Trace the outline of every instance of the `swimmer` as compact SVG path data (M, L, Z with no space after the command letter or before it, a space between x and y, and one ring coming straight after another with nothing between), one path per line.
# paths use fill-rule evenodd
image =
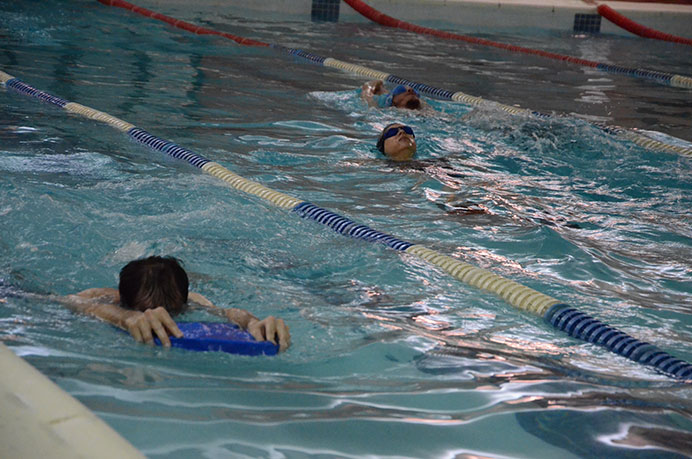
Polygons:
M393 123L386 126L382 131L377 141L377 149L389 159L398 163L397 170L404 172L422 173L439 181L443 186L441 195L446 196L444 201L435 204L448 214L466 217L473 215L480 215L493 218L493 224L512 223L523 220L550 226L564 226L572 228L581 228L578 224L567 221L559 217L551 217L549 212L545 212L545 218L513 216L503 217L498 213L491 211L491 204L496 204L494 200L487 204L471 202L459 194L459 189L468 186L473 180L473 171L458 170L447 158L435 158L419 160L413 159L417 149L415 134L411 127L398 123ZM477 170L484 173L488 171L481 167L475 166ZM500 199L508 204L508 200Z
M411 159L416 152L416 144L415 135L412 129L408 126L398 123L393 123L386 126L382 131L377 142L377 149L388 158L395 161L407 161Z
M377 141L377 149L389 159L401 163L399 170L406 172L422 172L438 179L462 178L462 174L452 169L450 164L446 158L442 158L423 160L412 160L417 148L415 135L411 127L398 123L393 123L386 126L382 131ZM449 210L443 205L437 204L448 213L462 213L466 214L487 213L487 211L470 203L465 203ZM445 186L445 190L449 190L447 180L440 180ZM455 194L449 193L447 200L449 204Z
M425 105L416 90L410 87L402 85L397 85L391 92L386 93L384 89L384 84L382 80L375 80L366 83L362 86L361 97L367 102L369 106L384 108L392 106L398 108L414 110L418 110L423 109Z
M192 305L201 306L212 313L220 316L246 330L258 341L268 341L279 345L280 351L286 350L290 345L290 330L283 320L270 316L261 320L246 310L235 308L222 309L216 306L200 294L188 292L189 281L187 274L176 258L153 256L148 258L131 261L121 270L118 289L108 288L93 288L61 298L62 302L75 311L96 317L129 332L136 341L153 345L154 336L158 337L163 346L170 347L169 335L180 338L184 335L171 317L183 313Z

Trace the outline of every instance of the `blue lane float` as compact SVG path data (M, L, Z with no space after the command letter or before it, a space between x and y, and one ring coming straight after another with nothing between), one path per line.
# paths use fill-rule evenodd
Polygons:
M343 235L369 242L383 243L396 251L413 254L444 270L463 282L500 296L513 306L542 316L546 322L576 338L601 346L632 361L652 367L662 374L687 382L692 382L692 365L685 361L674 357L651 344L642 342L583 313L572 307L517 283L435 252L422 246L410 243L360 224L340 215L305 201L299 200L267 188L224 169L223 173L230 176L226 181L237 189L254 194L282 208L289 208L300 217L316 221ZM150 148L186 162L209 173L221 168L219 165L193 152L102 112L76 104L79 108L75 113L104 122L126 133L133 139ZM67 109L73 104L34 88L1 71L0 79L6 86L19 92ZM541 296L539 303L527 305L528 298ZM286 203L297 202L287 207Z
M659 83L671 86L671 81L675 75L667 73L652 70L629 68L621 66L601 63L594 68L607 73L623 75L645 79L653 80Z
M547 311L544 317L548 323L572 336L594 344L600 345L617 354L642 364L654 367L661 372L678 379L687 380L692 379L692 365L680 359L674 357L651 344L637 340L625 333L607 325L592 317L566 304L556 304Z
M315 64L323 65L326 58L321 56L317 55L298 49L291 48L285 47L280 45L270 44L270 47L283 52L300 57L309 61Z
M175 158L183 160L198 168L202 168L206 164L211 161L172 142L165 140L153 135L142 129L136 127L129 130L127 134L136 141L156 150Z
M297 205L294 210L299 216L316 221L331 228L335 231L341 234L369 242L378 242L398 251L405 251L414 244L399 239L393 236L375 230L365 225L358 224L344 217L305 201Z
M5 85L23 94L35 97L45 102L53 104L63 108L68 102L65 100L34 88L15 78L13 78L5 82Z
M387 79L388 82L398 85L403 85L411 87L417 91L439 99L447 100L451 101L454 94L454 92L430 86L426 84L412 81L395 75L389 75Z

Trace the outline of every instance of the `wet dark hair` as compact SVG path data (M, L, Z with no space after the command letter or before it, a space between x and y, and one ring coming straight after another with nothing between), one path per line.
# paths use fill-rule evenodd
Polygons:
M178 259L171 257L152 256L147 258L131 261L120 271L119 291L121 305L126 308L142 311L163 306L172 316L184 312L187 307L189 280Z
M379 151L384 155L385 154L384 147L384 135L388 130L390 128L393 126L397 125L401 125L403 123L396 122L395 123L391 123L384 127L379 136L376 146Z

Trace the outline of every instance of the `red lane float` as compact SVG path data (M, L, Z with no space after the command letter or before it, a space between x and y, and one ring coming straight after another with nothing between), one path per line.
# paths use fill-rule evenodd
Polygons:
M165 22L174 27L197 34L204 35L215 35L224 37L232 40L240 44L250 46L258 46L269 47L270 45L266 43L214 30L199 26L180 20L143 8L122 0L97 0L101 3L110 6L119 7L147 17Z
M418 33L434 35L444 38L460 40L475 44L490 46L506 50L531 54L594 68L606 72L646 79L676 87L692 88L692 78L668 73L643 69L635 69L600 63L565 55L511 45L478 38L465 36L414 25L388 16L376 10L359 0L343 0L357 11L373 21L386 26L400 28ZM272 47L278 49L283 47L202 27L155 12L135 5L123 0L97 0L104 5L119 7L147 17L165 22L177 28L193 33L203 35L217 35L234 41L242 45L253 46ZM290 53L312 60L318 56L299 50L284 49ZM324 59L319 60L320 64Z
M692 39L685 38L666 33L647 27L635 22L619 13L606 5L599 5L597 8L597 12L606 19L619 27L639 36L643 37L684 44L692 46Z
M600 64L597 62L566 55L539 50L468 36L438 30L412 24L392 17L378 11L368 5L361 0L342 0L356 11L368 19L381 25L402 29L418 33L436 36L441 38L457 40L475 44L494 47L511 51L540 56L548 58L572 63L589 67L596 67Z

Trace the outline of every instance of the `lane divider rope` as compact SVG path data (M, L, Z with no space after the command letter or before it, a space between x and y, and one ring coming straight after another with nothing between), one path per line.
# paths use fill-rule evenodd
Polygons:
M674 357L650 344L641 342L549 296L489 271L455 259L420 245L411 243L373 229L313 204L271 189L240 176L200 155L107 114L81 105L72 103L36 89L0 70L0 81L8 88L65 109L69 112L100 121L126 133L132 139L150 148L175 158L183 160L239 190L259 197L283 209L290 210L303 218L318 222L343 235L369 242L381 243L397 251L415 256L443 270L455 278L466 284L499 296L515 308L543 317L548 323L572 336L600 345L633 361L652 366L661 373L677 379L692 382L692 365L685 361ZM125 131L125 126L133 126Z
M371 7L361 0L342 0L357 12L366 18L378 24L389 27L402 29L416 33L434 36L446 39L462 41L472 44L493 47L513 52L528 54L594 68L604 72L618 74L648 80L675 87L692 88L692 77L645 69L637 69L602 63L572 56L518 46L439 30L415 25L389 16Z
M412 87L423 94L445 100L449 100L475 106L487 106L498 109L513 115L531 115L541 118L548 118L553 116L540 112L512 106L466 94L460 91L455 92L433 87L425 84L412 81L384 72L331 58L326 58L298 49L288 48L280 45L270 44L201 27L154 12L122 0L97 0L102 4L125 9L150 18L160 20L187 31L199 34L213 34L230 39L240 44L250 46L266 46L291 55L299 57L318 65L334 68L351 73L381 80L396 84L404 84ZM592 123L596 126L608 132L619 134L632 143L654 151L666 152L692 156L692 148L662 142L634 132L601 124Z
M683 44L692 46L692 39L690 39L662 32L642 25L630 19L606 5L602 4L597 7L598 14L617 26L641 37Z

